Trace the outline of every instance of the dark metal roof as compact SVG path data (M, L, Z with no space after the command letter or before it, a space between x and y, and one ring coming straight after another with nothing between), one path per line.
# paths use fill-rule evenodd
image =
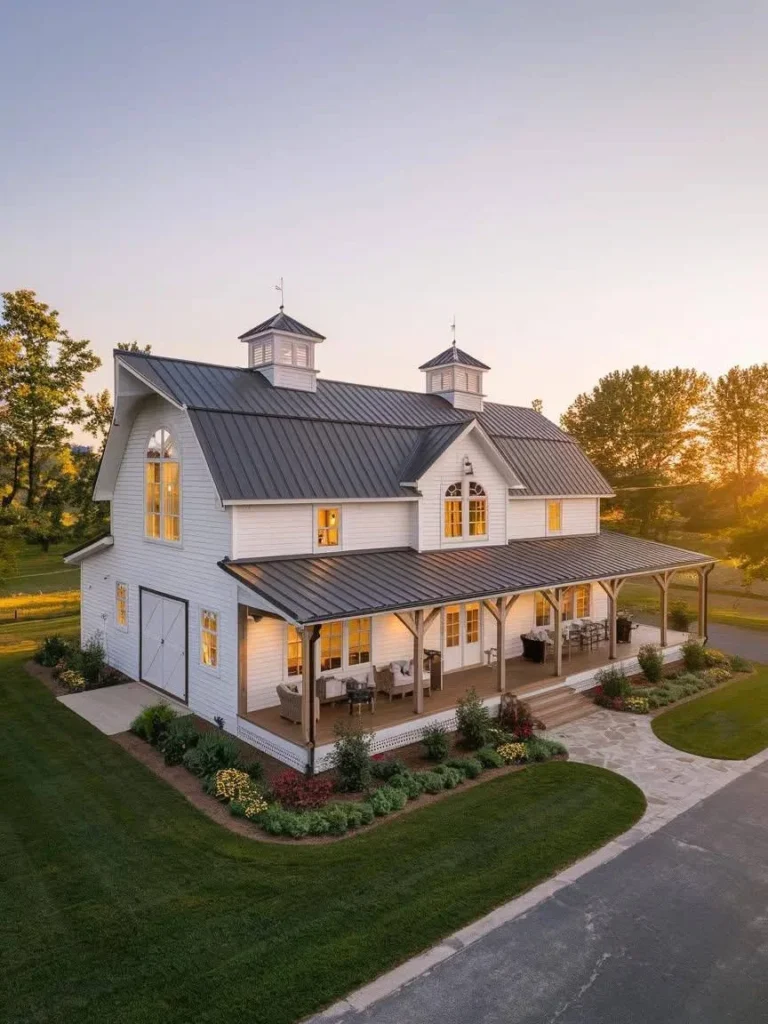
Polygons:
M241 335L238 340L246 340L259 334L274 330L323 341L326 337L307 327L285 313L281 309L277 314Z
M615 492L575 443L564 440L505 438L495 435L493 440L526 489L519 492L521 496L559 495L566 496L610 496Z
M595 535L512 541L507 545L420 553L410 549L393 549L321 557L281 558L271 560L219 562L223 569L299 623L326 621L350 616L477 599L503 593L542 588L713 562L710 556L610 531Z
M229 483L221 494L256 499L268 489L264 485L245 494L245 479L258 480L264 468L258 451L242 439L271 431L276 440L268 448L280 468L284 467L276 423L266 426L231 423L232 415L271 418L288 433L283 446L289 449L299 429L295 421L346 425L344 451L363 453L375 463L379 457L368 447L370 435L360 427L400 428L423 432L412 436L398 473L388 462L382 472L373 471L378 480L415 481L473 418L478 421L525 486L524 495L611 494L611 488L573 441L554 424L530 408L485 403L481 413L457 409L437 395L318 379L316 392L273 387L259 371L120 351L117 357L166 397L191 411L228 414L226 423L212 416L198 416L196 429L218 487L235 474L243 481L238 487ZM354 495L353 488L362 482L361 471L334 449L334 460L321 448L323 460L337 463L326 479L335 473L346 478L344 496L373 496L367 487ZM295 495L287 480L279 496L287 499ZM228 434L233 443L222 445L221 439ZM309 492L298 497L313 497Z
M467 427L467 423L459 423L421 430L416 445L409 458L401 470L401 481L416 483L437 459L440 455Z
M455 364L487 370L491 369L486 364L453 345L448 348L419 367L420 370L424 370L437 367Z
M414 497L415 490L401 486L403 466L424 432L415 429L279 418L190 410L190 418L222 500L274 500Z

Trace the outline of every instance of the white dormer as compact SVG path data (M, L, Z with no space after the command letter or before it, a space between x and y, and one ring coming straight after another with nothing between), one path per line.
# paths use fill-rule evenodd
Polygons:
M248 367L262 373L273 386L314 392L316 388L315 346L326 339L320 334L285 314L281 306L279 313L240 336L239 340L248 343Z
M450 347L419 367L426 375L426 389L428 393L437 394L449 401L454 407L479 412L483 407L483 374L491 368L459 349L454 342Z

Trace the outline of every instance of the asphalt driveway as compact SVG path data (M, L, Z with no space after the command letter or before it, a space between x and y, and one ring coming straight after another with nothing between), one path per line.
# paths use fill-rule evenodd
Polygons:
M407 987L362 1012L345 1014L336 1020L370 1024L660 1024L714 1024L768 1021L768 762L746 774L611 861L586 874L521 917L504 924L415 980Z
M710 623L708 629L708 637L709 645L723 650L732 654L739 654L749 660L768 664L768 631L749 629L741 627L715 623Z

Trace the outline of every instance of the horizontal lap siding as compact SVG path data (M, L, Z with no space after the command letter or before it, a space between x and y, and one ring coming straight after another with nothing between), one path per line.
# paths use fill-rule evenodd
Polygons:
M143 403L133 425L116 484L113 506L113 548L82 562L82 634L85 639L95 631L104 631L109 662L135 679L139 673L139 587L149 588L189 602L188 664L189 668L189 706L208 721L222 715L229 730L234 732L237 704L237 621L236 585L215 564L230 553L230 523L228 511L222 509L187 416L158 397ZM155 429L165 425L176 436L181 453L182 543L178 546L152 542L144 539L144 454L147 441ZM202 606L218 612L220 667L215 673L199 665L199 614ZM129 584L129 626L127 632L116 628L114 614L114 593L117 580Z
M533 499L513 498L509 500L508 517L508 540L517 539L542 537L546 535L546 499ZM599 532L599 498L564 498L562 502L562 530L559 536L584 534L593 534Z
M355 550L400 547L409 547L411 538L411 522L417 502L369 502L342 505L342 546L344 550Z
M510 499L508 510L508 539L532 538L544 536L545 532L545 508L544 501L539 499Z
M469 547L490 544L503 544L507 541L506 524L508 493L507 483L478 441L469 435L455 443L437 460L419 482L419 488L422 494L420 505L419 549L423 551L444 548ZM464 479L463 461L465 456L471 461L474 472L470 479L483 486L488 497L488 537L484 540L476 539L460 542L446 540L443 535L443 503L445 490L450 484Z
M563 500L563 534L573 535L578 534L591 534L599 532L599 500L594 498L572 498Z

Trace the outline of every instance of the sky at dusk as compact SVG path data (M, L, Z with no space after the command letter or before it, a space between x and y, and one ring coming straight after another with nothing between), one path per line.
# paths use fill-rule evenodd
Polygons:
M38 3L4 4L0 34L0 93L3 99L0 175L0 291L28 287L57 309L71 334L89 338L107 365L87 382L90 390L112 385L111 350L119 340L152 344L154 353L233 364L246 361L236 336L277 310L276 279L285 276L286 311L328 336L317 357L323 377L421 389L418 365L448 345L454 313L459 346L493 366L486 383L490 399L523 405L538 397L553 420L602 374L643 361L655 367L691 365L715 375L730 366L768 360L768 198L768 6L763 2L599 2L473 3L213 3Z

